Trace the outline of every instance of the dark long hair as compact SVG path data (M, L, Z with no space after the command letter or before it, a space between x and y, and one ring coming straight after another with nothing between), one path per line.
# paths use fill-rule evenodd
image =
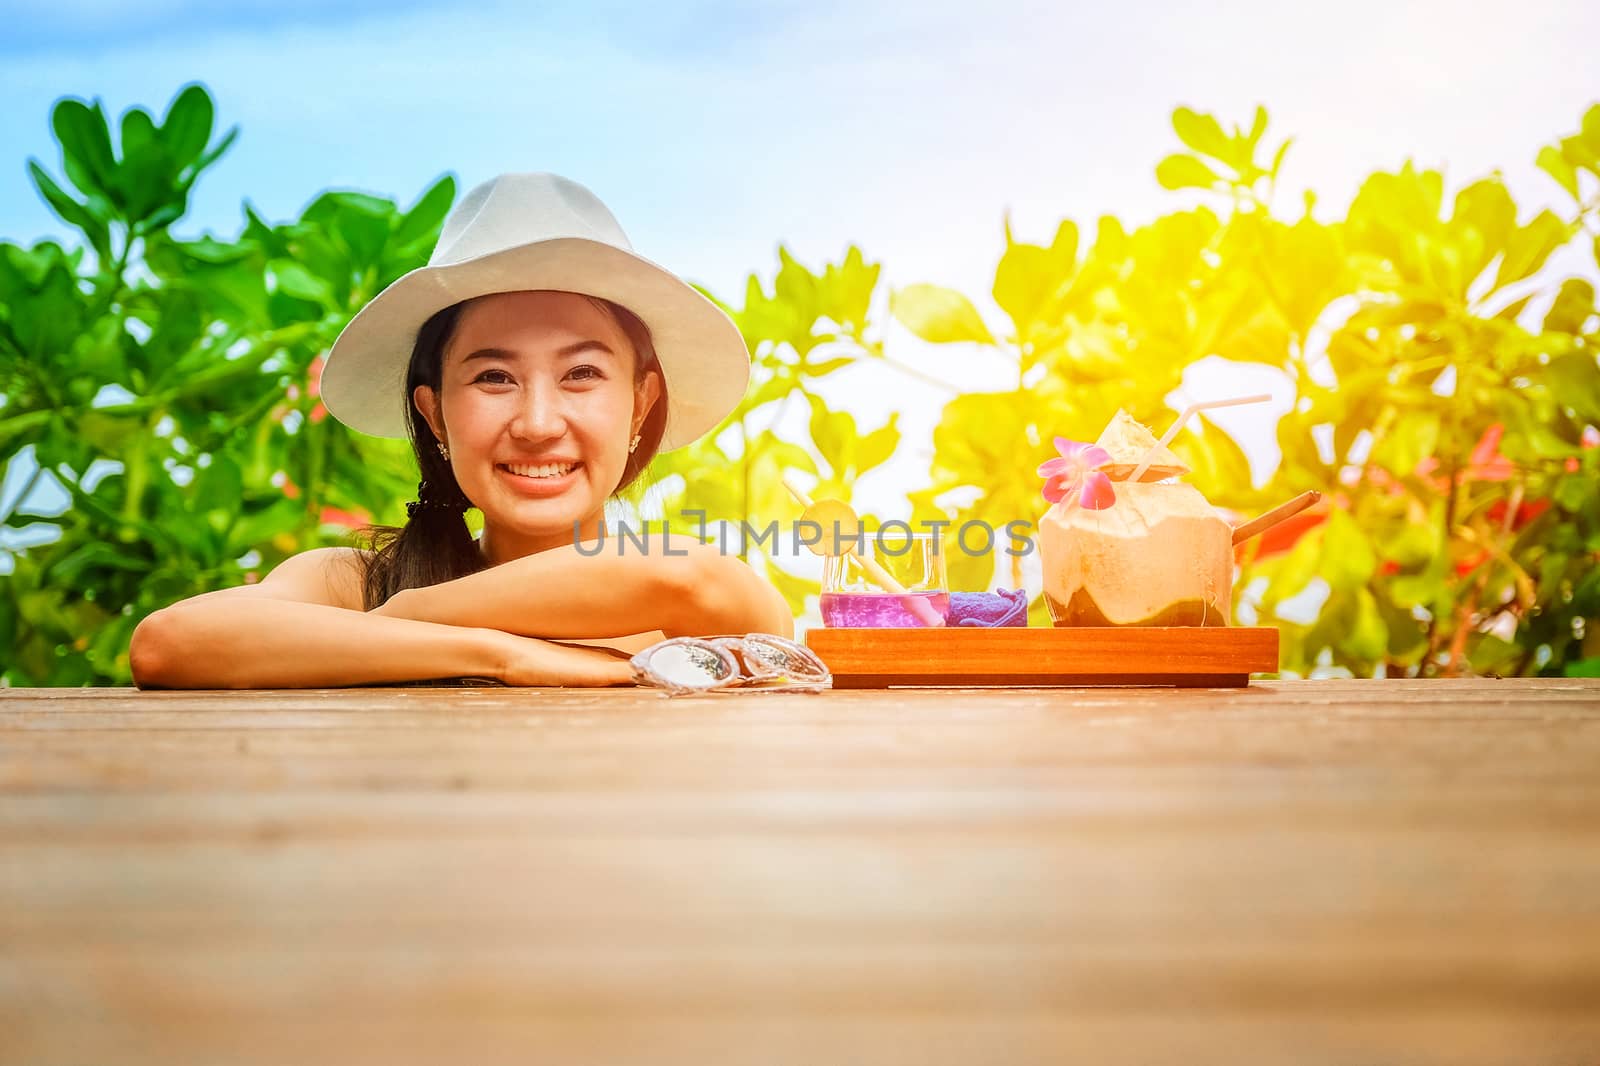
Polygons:
M458 578L487 568L466 521L464 508L473 505L460 488L448 460L439 451L437 437L412 400L416 387L424 384L440 393L444 352L467 302L460 302L435 313L419 330L407 369L403 398L408 433L429 498L461 505L463 510L420 509L402 527L370 525L356 534L373 554L363 557L364 610L373 610L402 589L429 586ZM634 484L658 453L666 422L668 406L667 386L663 375L659 397L639 429L640 445L628 458L614 496ZM635 349L635 383L658 363L649 329L633 312L606 299L586 297L616 321Z

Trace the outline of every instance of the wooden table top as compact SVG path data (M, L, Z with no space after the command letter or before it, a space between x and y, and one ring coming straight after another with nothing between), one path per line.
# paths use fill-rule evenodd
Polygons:
M1600 681L1258 682L1243 690L940 689L663 697L657 691L416 688L254 692L0 689L0 1063L555 1063L1487 1062L1600 1063Z

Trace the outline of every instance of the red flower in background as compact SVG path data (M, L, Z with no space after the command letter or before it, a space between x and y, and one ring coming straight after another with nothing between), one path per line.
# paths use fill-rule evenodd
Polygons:
M1496 482L1509 480L1516 471L1515 465L1498 451L1504 432L1504 424L1496 423L1488 427L1475 445L1465 466L1456 472L1457 483L1473 480ZM1435 456L1427 456L1420 461L1415 470L1415 475L1429 482L1437 492L1446 493L1449 487L1446 479L1437 476L1440 464ZM1388 482L1386 474L1383 478L1373 477L1374 481ZM1391 491L1399 491L1398 485Z
M1498 450L1506 429L1501 422L1489 426L1476 443L1465 466L1455 473L1458 484L1470 481L1503 482L1511 479L1517 471L1516 465ZM1308 533L1327 519L1328 508L1323 506L1303 512L1264 532L1256 541L1255 558L1267 558L1288 552ZM1365 471L1351 471L1340 480L1354 487L1364 475L1369 484L1392 495L1404 493L1404 485L1380 468L1370 468ZM1543 498L1520 501L1509 528L1519 530L1550 509L1551 501ZM1418 465L1414 473L1442 495L1449 491L1448 480L1438 475L1439 465L1437 458L1428 455ZM1453 568L1459 577L1469 574L1491 557L1487 550L1481 549L1458 560ZM1491 524L1500 525L1506 520L1509 502L1503 498L1490 505L1483 515ZM1586 450L1600 447L1600 430L1585 426L1580 446ZM1400 565L1391 559L1380 563L1380 574L1391 576L1400 572ZM1582 469L1579 459L1569 456L1563 464L1569 474ZM1349 508L1349 501L1344 494L1337 494L1331 505ZM1236 554L1241 558L1250 554L1249 544L1241 546Z
M329 506L323 506L319 514L319 523L326 525L333 525L351 529L359 528L371 524L372 518L363 508L352 512ZM285 497L292 500L300 498L303 490L285 475L281 485L281 489Z
M320 397L320 381L326 362L326 353L315 356L308 368L308 386L307 393L309 397L316 398ZM328 412L323 402L318 399L309 416L312 423L319 423L327 417Z
M1505 481L1512 477L1516 469L1509 459L1499 453L1499 445L1504 433L1504 424L1496 423L1488 427L1475 446L1469 458L1468 467L1460 473L1463 478L1484 481Z
M1550 508L1549 499L1537 499L1520 503L1510 525L1513 530L1520 529ZM1508 505L1506 500L1496 500L1485 512L1486 519L1492 524L1499 525L1504 522Z
M371 517L363 510L352 513L329 506L322 509L319 520L321 524L338 526L349 529L355 529L371 524Z
M1251 542L1239 545L1235 552L1237 556L1244 556L1254 549L1256 559L1267 558L1289 552L1302 537L1327 520L1328 510L1327 506L1318 506L1299 513L1263 532Z

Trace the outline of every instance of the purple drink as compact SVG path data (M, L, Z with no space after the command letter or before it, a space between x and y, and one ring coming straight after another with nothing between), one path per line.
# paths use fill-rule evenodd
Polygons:
M947 592L921 591L901 595L885 592L863 593L823 593L820 598L821 615L825 626L832 628L918 628L927 627L922 616L912 610L907 601L922 600L940 617L946 617L950 597Z

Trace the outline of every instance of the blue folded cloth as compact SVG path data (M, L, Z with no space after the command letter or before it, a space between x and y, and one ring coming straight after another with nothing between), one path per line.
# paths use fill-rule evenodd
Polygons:
M995 593L951 593L947 615L947 625L991 627L1025 627L1027 623L1028 597L1023 589L996 588Z

